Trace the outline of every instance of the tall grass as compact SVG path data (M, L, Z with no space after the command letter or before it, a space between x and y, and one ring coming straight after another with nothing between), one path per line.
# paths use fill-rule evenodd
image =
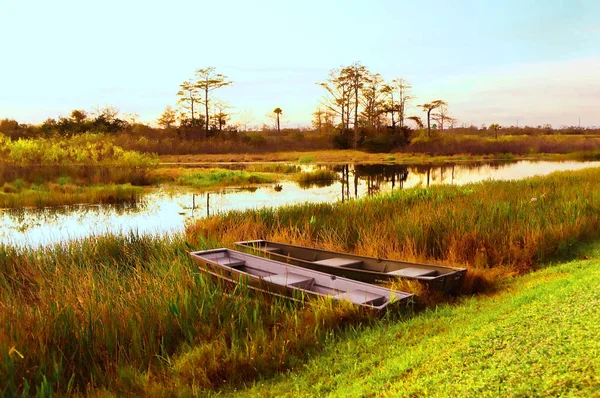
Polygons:
M500 268L513 272L525 272L551 257L567 253L571 245L581 240L599 235L600 219L600 169L589 169L581 171L557 173L544 177L505 182L487 182L459 187L451 186L438 186L403 190L387 195L335 204L304 204L272 209L260 209L241 212L235 211L197 222L187 228L188 237L205 236L228 243L240 240L261 238L308 245L371 256L420 261L434 261L450 264L458 264L480 269Z
M11 183L16 180L21 180L38 185L46 183L55 182L61 178L70 178L75 185L106 184L122 184L145 185L150 184L146 173L158 164L158 156L150 154L145 154L123 149L103 139L104 135L92 134L84 134L69 138L44 138L12 140L0 135L0 184Z
M143 194L143 188L139 187L135 187L129 184L113 185L115 184L86 187L79 186L71 183L59 183L29 184L18 180L12 183L5 183L0 189L0 208L40 207L66 205L81 204L107 204L136 203L140 201Z
M301 172L301 168L299 165L286 163L270 163L266 164L250 164L244 169L249 172L275 173L290 174Z
M400 150L409 153L425 153L435 156L445 156L461 154L480 155L496 155L500 154L521 155L552 154L567 154L576 152L585 153L600 151L600 139L596 136L550 135L502 135L497 138L485 135L440 133L432 138L420 137L413 139L411 143Z
M221 186L227 186L270 183L274 182L275 178L270 174L237 170L229 170L217 168L200 169L170 168L168 169L160 168L153 171L150 175L152 180L156 182L186 186L197 188L209 188Z
M338 174L330 169L319 168L314 170L300 173L296 175L296 180L299 186L303 188L309 188L313 186L326 186L331 185L334 181L338 179Z
M9 164L26 166L37 165L71 165L76 164L97 165L106 164L115 166L134 167L149 167L157 165L157 156L124 149L115 145L103 135L95 134L84 134L74 137L22 139L14 140L0 135L0 154L4 154L3 161Z
M204 241L191 248L180 235L170 239L152 237L107 235L42 249L13 248L0 245L0 395L11 396L18 394L67 394L106 390L118 395L147 395L176 390L185 395L197 394L204 389L214 389L225 383L236 384L295 366L333 337L336 329L353 320L365 322L368 318L353 308L329 301L300 305L250 294L243 286L229 288L206 278L189 259L188 251L215 246Z

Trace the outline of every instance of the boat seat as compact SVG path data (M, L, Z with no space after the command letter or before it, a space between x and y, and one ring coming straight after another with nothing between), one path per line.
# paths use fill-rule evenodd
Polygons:
M369 292L365 290L358 289L349 291L333 296L334 298L339 299L345 299L357 304L365 304L380 305L384 303L386 299L383 295L376 293Z
M362 260L343 258L333 257L335 258L330 258L313 262L313 263L321 265L329 266L334 267L348 267L357 268L363 265Z
M271 246L263 246L265 247L261 247L261 250L266 252L280 254L282 253L282 250L279 248Z
M303 288L305 289L311 286L314 282L314 278L302 275L287 272L289 273L278 274L267 276L262 279L275 284L286 286Z
M415 278L422 277L437 276L439 271L435 270L412 267L404 268L386 273L389 275L392 275L404 277L410 277Z
M217 258L216 261L219 265L221 265L233 268L240 268L246 265L246 264L245 260L238 259L227 257L220 257L222 258Z

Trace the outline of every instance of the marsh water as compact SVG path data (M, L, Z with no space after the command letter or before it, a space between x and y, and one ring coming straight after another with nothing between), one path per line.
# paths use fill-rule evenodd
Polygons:
M573 170L600 166L600 162L582 162L517 161L513 162L469 163L438 165L361 164L312 165L305 168L312 169L322 167L336 171L338 179L303 185L293 181L282 181L277 184L221 189L202 193L189 189L157 188L145 195L142 203L121 205L87 205L34 209L0 210L0 242L13 245L37 246L63 242L67 240L87 237L109 232L116 233L165 234L182 231L186 224L195 219L231 210L241 210L250 208L275 207L304 202L333 202L351 200L379 193L419 186L446 184L460 185L487 180L506 180L527 178L536 175L545 175L556 171Z

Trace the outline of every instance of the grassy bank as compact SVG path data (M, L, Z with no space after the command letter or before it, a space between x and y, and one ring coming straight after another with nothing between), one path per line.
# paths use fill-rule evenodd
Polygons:
M41 207L80 204L109 204L130 203L139 201L143 193L143 188L133 186L129 184L118 184L81 186L62 181L58 183L48 182L40 184L32 184L26 183L20 180L10 183L5 183L0 190L0 208Z
M546 177L537 177L519 181L478 183L464 186L439 186L401 190L388 195L334 204L306 204L270 209L260 209L228 213L198 222L188 228L188 237L205 236L228 243L235 241L260 238L314 246L376 257L423 261L436 261L451 265L466 265L477 270L499 269L505 273L529 271L549 258L568 253L572 244L580 240L597 237L600 224L600 169L587 169L582 171L555 173Z
M261 383L248 390L238 391L240 396L404 396L408 397L435 396L596 396L600 391L600 343L597 338L600 328L597 321L600 316L600 258L597 244L593 260L566 263L506 282L504 293L489 297L470 298L456 306L443 305L425 312L405 322L395 323L384 322L357 333L347 332L334 344L328 345L322 354L312 359L298 371L280 376L275 380Z

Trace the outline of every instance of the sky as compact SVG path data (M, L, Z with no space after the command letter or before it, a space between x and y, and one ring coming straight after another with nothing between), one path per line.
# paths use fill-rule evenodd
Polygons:
M68 116L73 109L89 110L110 105L118 108L124 114L138 114L141 122L155 122L167 105L175 106L180 83L192 77L196 69L212 66L232 80L234 85L215 91L216 96L230 104L233 115L252 114L253 124L260 125L276 106L282 109L285 126L307 126L325 91L314 83L326 80L329 70L358 62L387 79L402 77L412 84L414 98L409 114L424 116L416 105L440 98L448 102L450 114L466 124L537 125L542 124L600 126L600 0L431 0L423 3L411 0L305 0L301 1L241 0L102 0L0 0L0 118L13 118L24 123L39 123L50 117Z

